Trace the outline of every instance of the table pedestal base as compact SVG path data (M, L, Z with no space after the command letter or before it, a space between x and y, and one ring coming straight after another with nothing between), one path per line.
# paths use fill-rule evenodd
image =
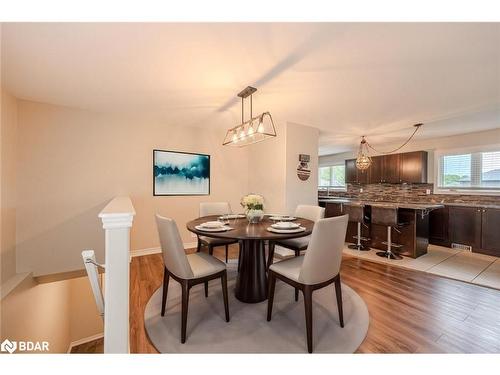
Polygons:
M257 303L267 299L268 287L266 269L264 241L252 239L253 240L245 240L241 241L241 249L240 268L236 282L235 293L236 298L241 301L247 303Z

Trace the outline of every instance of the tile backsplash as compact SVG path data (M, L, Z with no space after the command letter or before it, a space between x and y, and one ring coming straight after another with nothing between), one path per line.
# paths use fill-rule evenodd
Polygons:
M341 191L329 191L328 197L358 198L364 200L392 201L397 202L409 202L416 203L420 202L433 203L455 203L488 204L500 205L500 195L467 195L445 194L433 194L433 184L347 184L347 189L345 192ZM325 190L318 190L319 197L327 197L327 191ZM431 194L426 194L426 189L430 190Z

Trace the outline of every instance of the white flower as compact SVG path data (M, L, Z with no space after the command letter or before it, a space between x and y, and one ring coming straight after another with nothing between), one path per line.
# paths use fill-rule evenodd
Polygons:
M248 210L253 209L263 210L264 199L261 195L255 194L251 194L244 196L241 200L241 204L244 208Z

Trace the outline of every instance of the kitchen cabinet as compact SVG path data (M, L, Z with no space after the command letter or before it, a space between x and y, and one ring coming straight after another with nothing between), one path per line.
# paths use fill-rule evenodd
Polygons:
M427 152L423 151L417 151L408 153L396 154L391 154L379 156L375 156L371 158L372 162L371 166L365 171L361 171L356 168L356 159L349 159L345 161L346 183L360 183L362 184L369 183L373 184L378 183L427 183Z
M346 183L360 183L364 184L369 183L369 170L362 171L356 168L356 159L349 159L345 161L345 179Z
M481 211L482 222L481 229L481 252L487 254L496 256L500 256L500 209L490 208L483 208Z
M350 159L345 161L345 182L348 183L357 183L357 175L356 160L354 159Z
M400 183L400 166L401 154L391 154L383 156L383 183Z
M445 207L439 209L433 210L429 213L429 242L436 245L450 247L451 244L449 238L449 208L445 206Z
M481 232L482 210L481 208L471 207L461 207L451 206L449 209L449 228L450 242L453 243L462 244L472 246L473 251L477 251L481 249Z
M370 159L372 159L372 163L368 171L369 171L369 183L375 184L376 183L382 183L384 177L383 173L384 167L384 157L382 156L375 156Z
M404 153L400 154L400 182L405 183L427 183L427 152L423 151L412 152Z

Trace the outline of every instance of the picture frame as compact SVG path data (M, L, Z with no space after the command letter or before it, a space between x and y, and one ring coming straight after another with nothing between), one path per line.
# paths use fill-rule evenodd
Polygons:
M210 173L211 163L210 155L199 153L153 149L153 196L187 196L210 195Z

